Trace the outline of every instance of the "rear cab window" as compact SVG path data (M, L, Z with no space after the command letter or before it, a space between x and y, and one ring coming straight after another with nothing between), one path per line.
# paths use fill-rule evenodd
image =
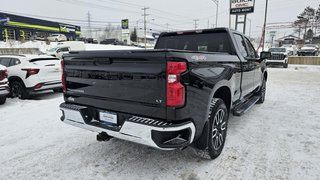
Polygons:
M231 48L229 36L227 32L221 31L217 31L219 32L211 32L197 33L193 32L193 33L174 34L170 34L161 36L158 41L156 46L155 49L167 49L182 50L193 51L210 52L214 52L227 53L231 54Z

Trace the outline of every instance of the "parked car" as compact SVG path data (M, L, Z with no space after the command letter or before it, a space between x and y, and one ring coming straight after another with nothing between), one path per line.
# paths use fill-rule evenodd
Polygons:
M319 49L318 45L314 44L307 44L305 45L301 48L302 49L298 51L298 56L318 56L319 54Z
M77 36L76 41L81 41L85 43L87 43L87 39L84 37L78 37Z
M47 50L46 54L52 56L52 57L56 57L60 59L62 59L62 58L64 54L68 54L70 52L70 48L66 46L65 47L61 46L62 47L55 47L48 50Z
M4 66L0 65L0 105L4 104L6 101L7 95L8 95L10 91L9 90L8 81L7 76L8 78L7 68Z
M62 59L62 57L64 54L68 54L71 51L83 51L85 50L85 46L84 42L76 41L68 41L64 42L59 42L57 46L57 47L47 50L46 54L50 55L51 56L56 57L60 59Z
M288 52L286 48L282 47L273 47L275 48L271 48L268 50L271 54L271 57L266 60L266 64L269 65L280 65L284 67L284 68L288 68Z
M87 38L87 43L96 44L98 44L98 40L93 38Z
M265 99L266 85L268 75L264 59L271 57L271 52L262 52L259 57L249 39L241 33L227 28L215 28L217 29L170 32L161 34L154 50L92 51L84 51L65 55L62 64L63 69L62 78L64 97L65 102L60 105L62 113L61 121L68 124L99 133L96 139L100 141L106 141L114 137L146 145L163 150L170 150L186 147L190 145L197 148L207 157L213 159L219 156L224 146L226 139L229 113L239 116L248 110L256 103L263 103Z
M298 49L296 45L288 44L287 44L280 47L285 48L286 48L286 49L288 56L296 56L298 52Z
M100 44L113 45L125 45L125 44L117 39L104 39L106 40L102 40L100 43Z
M60 60L51 56L45 55L0 55L0 64L6 66L8 70L8 77L10 89L11 93L9 94L13 97L18 97L21 99L27 99L30 95L38 93L47 90L52 90L57 91L61 90L61 69Z
M46 38L48 39L46 40L54 42L67 41L67 37L63 34L52 34Z

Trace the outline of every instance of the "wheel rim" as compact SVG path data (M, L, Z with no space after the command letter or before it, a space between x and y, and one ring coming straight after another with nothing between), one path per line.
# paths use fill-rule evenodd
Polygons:
M226 131L225 111L223 109L219 109L215 116L213 121L212 134L212 143L214 150L217 150L221 148L224 142L225 135Z
M22 93L21 92L21 88L18 84L14 83L12 87L12 93L13 97L17 97L21 98Z

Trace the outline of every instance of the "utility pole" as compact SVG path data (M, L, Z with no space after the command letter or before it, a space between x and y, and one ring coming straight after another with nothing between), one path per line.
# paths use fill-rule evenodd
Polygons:
M231 30L231 0L229 0L229 5L230 3L229 8L229 27Z
M268 0L266 0L265 13L264 23L263 30L263 38L262 51L264 51L265 41L265 36L266 32L265 34L266 28L267 15L268 7Z
M196 19L194 20L194 24L195 30L196 30L198 26L198 21L200 20Z
M216 9L216 27L218 27L218 16L219 12L218 14L219 10L219 0L212 0L216 5L217 6Z
M251 19L247 18L247 19L250 23L249 30L249 37L251 37L251 30L252 28L251 23Z
M142 7L143 13L143 15L142 15L144 18L144 40L145 48L146 50L146 46L147 40L146 42L147 30L147 23L146 25L147 22L146 17L150 15L148 14L146 14L146 10L150 9L151 8L144 7L143 9Z
M89 10L87 14L87 18L88 28L89 35L92 39L92 35L91 22L91 15Z
M169 25L171 24L167 23L165 24L167 28L167 32L169 32Z

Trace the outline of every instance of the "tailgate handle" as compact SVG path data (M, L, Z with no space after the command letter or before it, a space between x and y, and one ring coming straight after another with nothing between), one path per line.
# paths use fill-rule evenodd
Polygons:
M99 65L108 65L112 64L112 59L110 58L94 58L94 64L98 66Z

